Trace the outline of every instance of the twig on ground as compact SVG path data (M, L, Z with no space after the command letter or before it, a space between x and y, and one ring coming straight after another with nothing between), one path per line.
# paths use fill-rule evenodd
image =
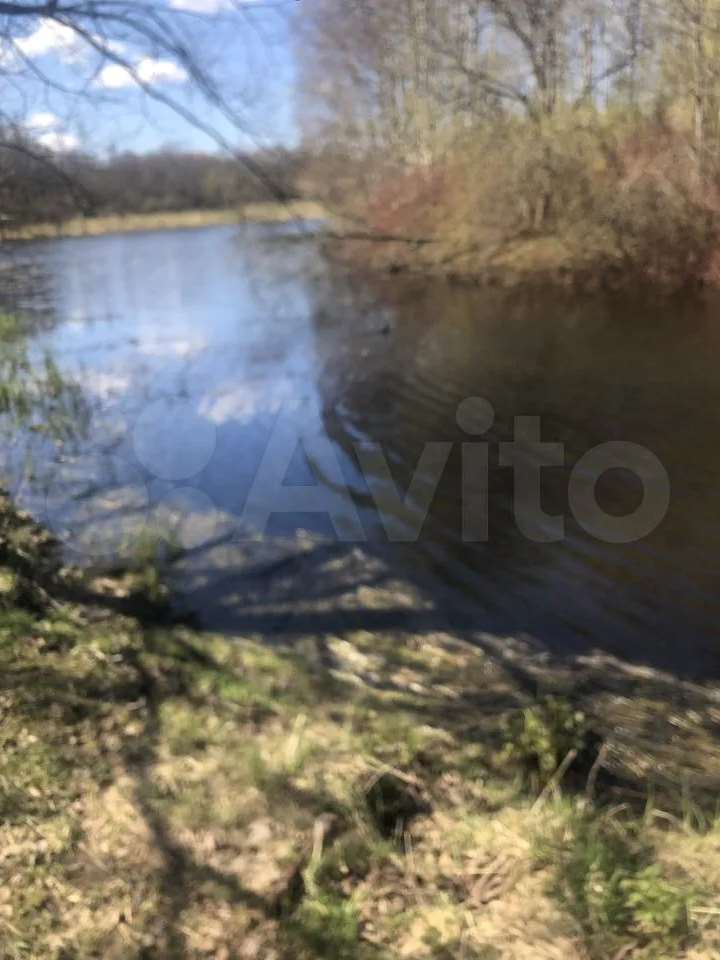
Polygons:
M550 794L555 792L562 781L567 771L577 757L578 753L577 749L572 749L568 753L546 785L533 805L531 809L533 813L539 811L545 804Z

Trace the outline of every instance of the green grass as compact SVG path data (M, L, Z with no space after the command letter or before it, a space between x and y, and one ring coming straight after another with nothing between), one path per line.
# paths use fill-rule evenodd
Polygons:
M585 930L591 954L599 958L615 955L633 944L638 956L659 957L679 956L691 935L691 907L701 891L686 877L668 877L654 858L655 853L640 824L576 811L563 826L563 838L542 842L540 856L554 865L553 893L571 910Z
M533 789L540 789L550 780L563 762L572 753L579 753L587 747L587 718L567 701L557 697L550 696L507 716L503 725L504 745L501 754L501 762L518 765Z
M329 960L380 960L380 954L368 944L363 944L360 938L360 926L358 912L351 902L327 896L304 899L288 926L288 938L291 948L299 957L322 958Z

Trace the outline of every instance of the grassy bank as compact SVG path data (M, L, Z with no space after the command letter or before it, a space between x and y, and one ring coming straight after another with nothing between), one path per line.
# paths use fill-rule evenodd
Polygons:
M637 269L611 248L611 244L600 245L569 243L562 235L522 236L507 240L479 236L474 242L441 235L412 239L413 233L386 234L374 228L358 231L343 224L339 217L340 228L326 241L326 252L333 259L352 269L357 267L385 273L434 278L465 286L487 286L511 288L553 287L585 293L620 292L642 293L653 297L720 287L720 273L714 268L700 274L661 272L653 275Z
M3 502L0 514L0 735L0 939L4 958L372 958L680 958L709 960L720 951L720 830L687 782L680 808L670 812L647 785L653 765L672 780L673 756L651 756L642 738L597 740L591 710L561 694L527 697L499 657L443 634L349 632L300 638L293 647L271 647L255 635L227 640L166 622L155 571L143 565L121 578L85 579L72 570L57 570L49 537ZM638 673L624 689L635 689L619 727L646 731L665 695L656 678ZM713 768L712 745L699 740L710 720L664 702L666 722L680 725L683 748L706 774ZM609 699L598 711L612 715Z
M357 266L379 272L436 278L468 286L494 286L512 288L520 286L549 285L588 291L618 288L626 285L626 279L620 268L616 271L606 265L601 270L592 262L570 254L559 238L532 238L501 245L496 244L460 246L442 239L432 239L422 242L384 237L377 239L370 233L363 235L341 230L325 243L329 256L351 268Z
M313 221L326 219L327 213L324 207L315 201L305 200L297 200L284 205L276 202L256 203L246 204L239 212L239 218L242 222L255 223L283 223L295 220L302 221Z
M240 223L280 223L301 220L323 219L323 211L319 205L308 201L299 201L286 204L270 203L252 203L238 209L224 210L199 210L89 217L80 217L57 224L45 223L27 225L14 229L10 226L2 231L2 240L29 240L62 237L98 236L108 234L163 230L191 229L208 226Z

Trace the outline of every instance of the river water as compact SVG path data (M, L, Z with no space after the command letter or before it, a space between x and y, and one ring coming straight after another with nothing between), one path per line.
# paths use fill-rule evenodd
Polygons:
M17 501L58 532L71 560L98 565L161 534L173 547L175 602L204 625L230 631L260 629L247 610L280 583L281 628L290 634L294 602L333 594L331 569L344 569L369 596L380 583L412 582L434 628L467 626L498 636L524 636L559 653L602 651L707 679L720 670L720 301L576 298L554 292L451 288L437 283L351 275L327 264L308 231L278 226L249 226L67 239L18 246L4 251L0 276L1 307L26 319L31 363L51 354L63 378L80 385L88 417L74 436L61 439L23 428L3 435L2 479ZM595 477L585 454L613 441L633 445L641 460L603 461ZM515 435L531 417L543 442L563 445L553 465L532 473L543 452ZM595 491L599 529L568 500L573 485ZM634 517L645 496L658 513L642 536L611 518ZM506 461L515 449L526 476L540 476L538 503ZM373 629L380 613L356 608L353 626ZM637 476L636 463L652 465L649 493ZM635 533L612 543L615 528Z

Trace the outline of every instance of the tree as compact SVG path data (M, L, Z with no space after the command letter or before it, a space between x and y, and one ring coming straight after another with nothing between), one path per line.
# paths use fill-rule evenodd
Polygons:
M326 168L314 183L342 182L337 196L381 236L402 234L408 241L431 238L447 263L470 248L492 250L523 235L560 237L563 249L591 246L611 267L651 259L653 274L675 272L674 263L701 270L708 257L720 194L720 0L402 0L389 6L384 0L358 0L344 5L325 0L304 0L302 16L305 27L299 51L307 135ZM363 183L366 200L349 202Z

